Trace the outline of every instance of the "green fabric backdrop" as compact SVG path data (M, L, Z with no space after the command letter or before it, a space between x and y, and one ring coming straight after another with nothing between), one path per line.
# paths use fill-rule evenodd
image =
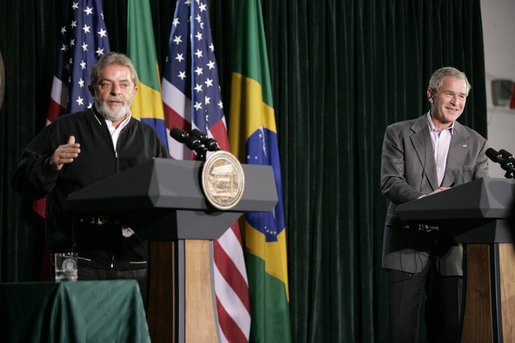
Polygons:
M483 45L480 0L331 0L319 1L297 0L263 0L262 4L268 48L281 159L288 245L292 332L293 342L382 342L385 328L385 290L381 259L382 234L386 203L379 191L380 157L384 128L395 121L418 117L430 108L424 92L432 71L441 66L452 65L466 72L473 87L461 121L486 136L486 102ZM0 183L0 268L1 281L37 280L39 275L42 235L41 221L11 187L12 174L23 147L45 124L50 88L56 64L56 55L64 1L5 0L0 2L0 50L4 58L7 81L4 104L0 111L1 140ZM228 117L233 30L237 0L211 0L209 5L222 89ZM104 1L104 14L112 50L126 52L126 1ZM175 1L151 0L158 58L163 69Z

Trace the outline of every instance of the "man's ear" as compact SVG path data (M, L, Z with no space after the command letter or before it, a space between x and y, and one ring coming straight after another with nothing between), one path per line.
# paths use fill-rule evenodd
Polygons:
M427 90L427 94L429 102L432 104L433 102L433 92L431 88L428 88Z

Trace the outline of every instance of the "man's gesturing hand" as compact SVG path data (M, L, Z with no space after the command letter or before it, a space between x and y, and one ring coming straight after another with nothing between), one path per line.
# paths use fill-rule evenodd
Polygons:
M55 170L61 170L64 164L68 164L73 162L75 158L77 158L80 151L80 144L75 142L75 137L70 135L68 142L64 145L60 145L55 151L50 159L49 163L51 168Z

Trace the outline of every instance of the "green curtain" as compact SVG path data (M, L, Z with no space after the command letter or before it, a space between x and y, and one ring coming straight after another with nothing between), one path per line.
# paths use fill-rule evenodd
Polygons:
M386 202L379 192L381 146L385 127L392 122L418 117L430 108L425 93L429 77L437 67L452 65L466 73L472 86L465 112L459 120L486 136L486 96L480 0L331 0L319 1L297 0L262 0L281 158L289 260L292 333L293 342L382 342L385 329L385 283L381 263L382 236ZM37 280L41 253L42 230L40 220L31 212L30 205L15 193L11 185L12 174L23 147L45 124L52 75L55 68L59 26L63 16L64 1L5 0L0 3L0 49L4 58L7 82L4 103L0 112L1 137L0 182L1 281ZM220 81L228 115L236 0L210 0L209 4L213 34L220 73ZM104 14L112 50L126 52L127 1L103 1ZM151 0L158 59L163 70L175 1Z
M279 137L288 241L293 342L366 342L381 341L385 330L385 285L381 262L383 226L386 203L379 190L381 148L385 127L394 122L418 117L430 108L425 92L431 72L441 66L452 65L466 72L473 86L466 109L460 121L486 134L486 108L482 33L479 1L375 1L273 1L263 4Z

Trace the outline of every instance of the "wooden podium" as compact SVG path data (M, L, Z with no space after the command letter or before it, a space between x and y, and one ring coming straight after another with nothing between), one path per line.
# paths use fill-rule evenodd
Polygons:
M116 216L126 223L143 239L151 241L149 302L148 317L150 334L153 342L219 342L219 336L216 318L217 314L212 275L212 241L217 239L245 212L272 211L278 201L272 167L266 166L242 165L245 176L245 188L241 200L229 211L219 211L208 203L202 189L201 178L203 162L193 161L178 161L167 159L155 159L129 169L70 194L68 198L72 210L77 213L107 214Z
M509 218L513 218L515 185L514 180L491 178L483 178L433 195L400 205L397 208L401 220L428 223L436 226L454 235L457 241L465 245L464 285L465 303L462 320L461 342L515 342L515 279L515 227L510 226Z

